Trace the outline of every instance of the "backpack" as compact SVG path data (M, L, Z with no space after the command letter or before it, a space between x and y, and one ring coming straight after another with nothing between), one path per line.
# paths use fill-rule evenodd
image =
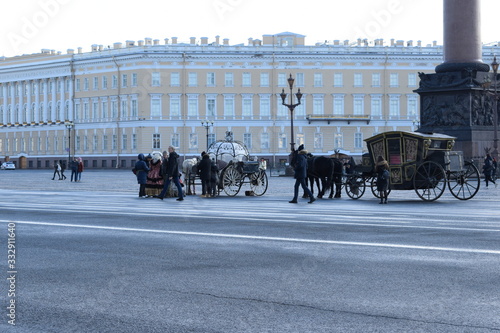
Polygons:
M389 179L390 175L388 170L386 168L382 173L381 177L380 177L381 179L385 180Z

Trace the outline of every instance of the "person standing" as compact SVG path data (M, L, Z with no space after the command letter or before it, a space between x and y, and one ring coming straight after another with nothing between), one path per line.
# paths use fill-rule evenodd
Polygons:
M177 201L184 201L183 194L181 185L179 181L179 170L178 159L179 155L175 152L175 148L172 146L168 146L168 152L169 154L167 163L163 169L163 173L165 181L163 189L159 195L153 197L163 200L169 188L171 181L176 185L178 192L178 197Z
M140 184L139 191L139 197L142 198L146 198L146 191L145 193L148 171L149 173L149 168L145 160L144 154L139 154L138 157L138 161L136 162L134 167L134 171L136 175L139 186Z
M296 154L294 164L294 176L295 180L294 191L294 198L288 203L297 203L299 188L300 185L304 191L304 193L308 195L311 200L307 203L312 203L316 200L313 195L311 191L307 186L305 182L307 175L307 160L306 156L308 153L308 151L304 149L302 145L299 148L298 152L293 152Z
M202 188L202 193L201 197L210 197L212 193L211 193L210 189L211 169L211 161L209 155L204 152L201 153L202 158L198 166L198 172L201 180Z
M60 176L61 167L59 162L58 161L54 161L54 172L52 180L55 180L56 173L57 175L59 180L61 180L61 174Z
M497 185L493 178L492 178L494 170L494 166L493 159L489 153L488 153L485 158L483 168L483 172L485 176L486 188L488 188L488 184L489 182L493 183L496 187Z
M60 173L61 177L60 180L65 180L67 178L64 174L64 172L66 169L66 164L64 160L60 160L59 162L61 167Z
M211 197L215 197L217 196L217 192L218 176L219 169L216 163L215 164L215 160L212 159L211 162L211 170L210 187L210 191Z
M70 180L72 183L73 179L76 183L77 180L78 170L78 161L76 157L74 157L72 161L70 163L71 173Z
M78 163L77 174L78 182L82 181L81 180L81 176L84 169L84 167L83 162L81 157L78 158Z
M380 200L379 204L387 204L388 192L389 180L390 176L389 171L389 167L388 163L382 156L378 156L375 170L377 174L377 191L379 192Z

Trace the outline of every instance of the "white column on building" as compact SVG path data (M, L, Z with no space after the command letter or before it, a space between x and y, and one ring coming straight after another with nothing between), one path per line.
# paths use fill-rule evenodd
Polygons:
M10 109L11 110L10 113L9 118L10 116L10 123L15 123L16 118L15 114L16 110L16 87L14 82L13 81L10 85L11 94Z
M24 83L23 81L19 81L16 88L18 93L18 107L17 109L18 113L17 118L19 123L21 124L25 121L24 98Z
M36 80L32 83L37 86L35 90L35 86L33 87L35 94L35 104L34 121L38 124L40 121L41 120L39 115L40 101L40 88L41 82L38 80Z
M8 102L8 84L5 83L3 84L2 85L3 106L3 110L4 109L2 122L3 124L7 124L7 120Z
M65 108L65 84L66 78L64 77L60 77L58 81L58 83L61 87L60 94L60 108L59 112L58 119L63 122L65 120L65 116L64 112Z
M49 81L51 85L52 90L51 99L51 111L50 109L51 114L51 118L52 122L57 122L55 121L59 120L57 113L57 80L58 79L54 78L53 79Z
M73 80L70 76L69 81L69 95L68 99L69 103L68 119L69 121L73 121L74 120L73 113L74 115L74 111L73 98L74 98L73 91Z
M26 84L26 88L25 90L27 95L26 98L27 109L26 112L27 112L26 117L26 121L28 124L32 122L30 121L33 121L31 114L32 106L31 107L32 101L32 81L26 81L25 84Z
M40 83L43 88L43 96L44 94L43 101L43 121L46 122L49 120L48 105L48 79L42 79L41 83Z

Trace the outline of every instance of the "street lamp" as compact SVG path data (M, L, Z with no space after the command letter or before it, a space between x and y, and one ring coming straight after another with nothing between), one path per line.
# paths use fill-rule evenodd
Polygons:
M497 134L498 128L498 106L497 83L497 76L499 65L496 60L496 55L495 55L492 63L491 66L493 70L494 78L494 106L493 113L494 129L493 152L492 154L495 159L498 160L498 132Z
M208 151L209 145L209 128L212 127L213 127L213 121L205 120L206 121L202 121L201 124L206 130L206 144L207 146L206 151Z
M296 92L295 96L297 97L297 103L293 104L293 95L292 91L293 89L294 79L290 73L290 77L287 79L290 89L290 99L289 97L290 103L288 104L285 103L287 95L284 90L284 87L280 95L282 100L282 105L287 106L290 111L291 127L291 141L290 143L291 147L291 151L293 152L295 151L294 134L293 117L294 119L293 112L295 108L296 107L301 104L301 99L303 94L301 92L299 87L297 94Z
M74 123L70 121L66 121L65 124L65 125L68 130L68 166L70 165L71 161L71 131L74 127Z

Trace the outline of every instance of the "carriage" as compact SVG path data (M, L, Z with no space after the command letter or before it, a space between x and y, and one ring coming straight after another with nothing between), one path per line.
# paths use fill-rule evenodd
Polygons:
M465 161L461 151L452 151L456 138L448 135L434 133L430 134L416 132L398 131L390 131L376 135L365 140L368 147L368 154L363 154L361 165L356 165L354 173L345 178L344 185L348 196L354 199L360 198L364 193L368 185L373 193L377 198L375 165L378 156L384 157L389 164L390 170L389 190L414 190L423 201L433 201L441 197L447 187L453 196L460 200L467 200L473 198L480 188L480 174L478 169L471 161Z
M246 192L247 195L261 196L267 191L268 185L268 178L266 172L266 162L257 160L249 154L248 150L244 143L233 139L233 133L228 131L224 140L219 140L211 144L206 152L218 167L217 195L223 190L229 196L236 196L239 192L243 184L249 184L251 190ZM194 179L196 176L197 165L193 165L187 175L188 180L188 184L194 184Z

